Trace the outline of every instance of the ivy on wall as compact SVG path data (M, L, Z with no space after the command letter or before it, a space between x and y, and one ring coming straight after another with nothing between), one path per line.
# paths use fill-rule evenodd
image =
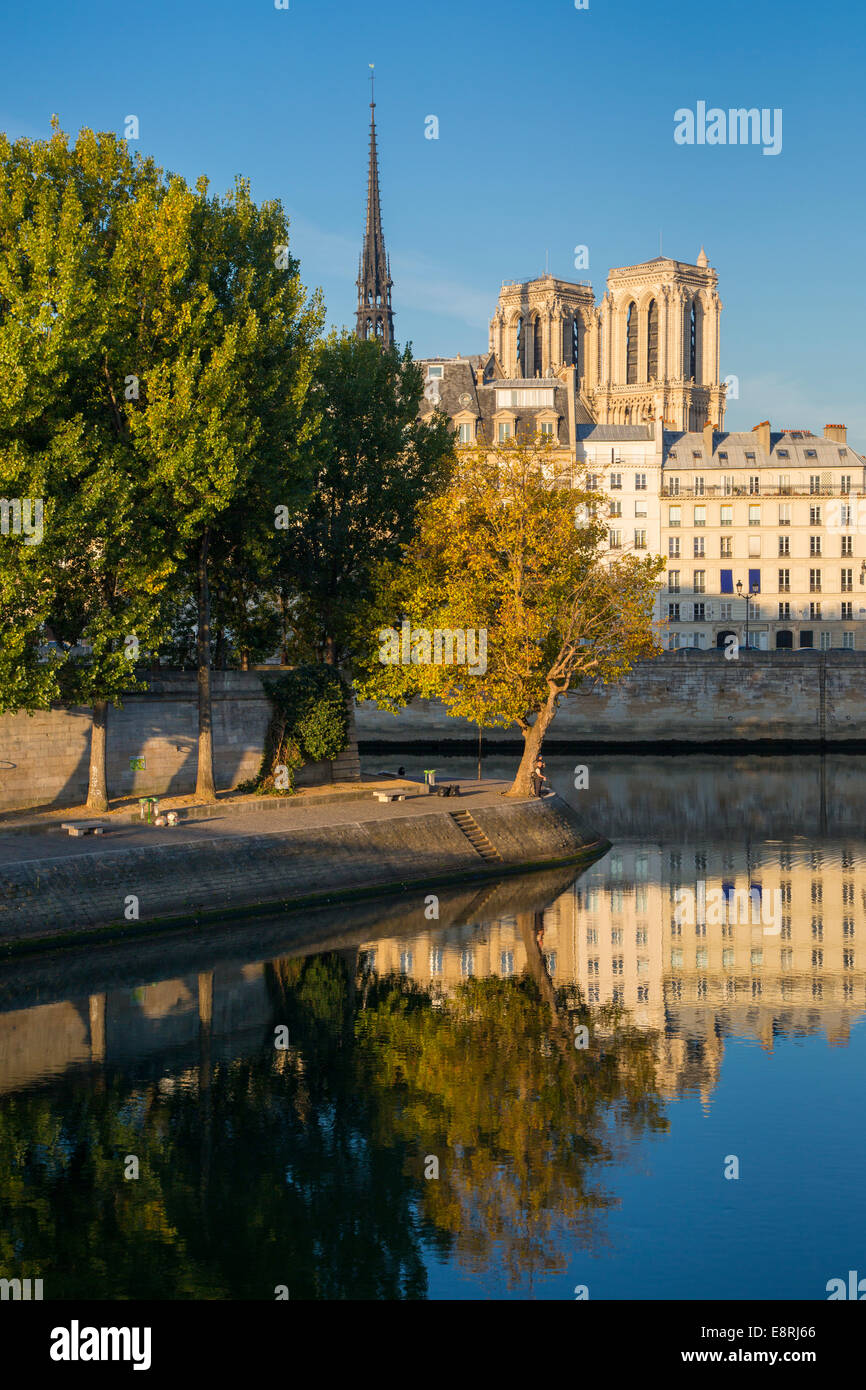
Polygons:
M262 763L257 777L235 790L277 795L291 795L294 791L294 775L305 763L333 759L346 749L349 739L348 686L334 667L309 663L277 677L263 677L262 684L271 706L272 712L266 734Z

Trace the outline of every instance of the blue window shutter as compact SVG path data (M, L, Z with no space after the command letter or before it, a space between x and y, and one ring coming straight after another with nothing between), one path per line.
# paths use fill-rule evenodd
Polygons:
M760 569L749 569L749 585L750 591L760 592Z
M721 588L720 590L722 594L733 593L733 571L729 569L722 569L720 573L721 575Z

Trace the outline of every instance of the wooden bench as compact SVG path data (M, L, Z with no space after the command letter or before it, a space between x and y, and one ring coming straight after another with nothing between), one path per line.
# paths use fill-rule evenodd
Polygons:
M63 822L61 828L67 831L70 836L77 837L89 834L102 835L106 827L104 822L98 821Z

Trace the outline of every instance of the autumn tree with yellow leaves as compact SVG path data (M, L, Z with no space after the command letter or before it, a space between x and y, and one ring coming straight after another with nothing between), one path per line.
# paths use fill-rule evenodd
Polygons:
M468 718L483 727L518 727L524 740L523 755L509 796L527 796L535 760L562 698L581 684L616 682L640 659L659 651L651 628L652 610L663 559L626 553L616 559L604 552L603 496L558 475L550 444L520 438L461 452L460 465L450 487L418 510L417 540L405 547L400 560L381 565L375 578L375 594L356 632L356 687L360 698L373 699L383 708L396 711L415 696L442 700L451 716Z

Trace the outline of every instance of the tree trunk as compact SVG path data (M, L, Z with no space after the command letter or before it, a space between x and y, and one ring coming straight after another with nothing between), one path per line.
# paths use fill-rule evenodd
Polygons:
M550 696L547 702L538 713L535 721L524 733L524 752L514 781L506 795L510 797L527 797L531 795L531 778L536 758L541 750L543 739L556 711L556 696Z
M332 666L336 666L337 662L336 655L336 642L334 636L328 635L325 637L323 654L325 664Z
M197 780L195 795L200 802L216 802L213 763L212 716L210 650L210 601L207 569L208 559L209 533L206 527L202 537L198 561L198 617L197 640L198 690L198 714L199 718Z
M280 638L281 666L288 666L288 636L287 605L285 591L281 588L279 592L280 604L280 614L281 636Z
M95 700L93 705L88 792L86 804L88 810L104 812L109 809L106 772L106 755L108 704L106 700Z

